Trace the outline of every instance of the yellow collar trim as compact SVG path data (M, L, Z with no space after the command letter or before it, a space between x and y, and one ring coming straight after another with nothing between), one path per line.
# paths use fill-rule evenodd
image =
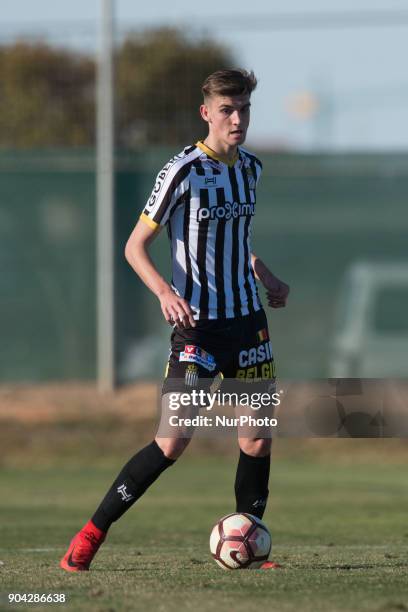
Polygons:
M224 156L219 155L207 146L201 141L196 142L196 146L202 150L206 155L229 166L229 167L233 167L239 158L239 154L238 153L234 156L233 160L229 160Z

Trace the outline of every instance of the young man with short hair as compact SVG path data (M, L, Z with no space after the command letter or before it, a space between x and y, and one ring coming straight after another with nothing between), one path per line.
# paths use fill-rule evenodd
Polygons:
M250 97L257 84L254 74L241 70L223 70L210 75L203 84L204 101L200 108L201 116L208 125L208 136L203 141L187 147L167 164L159 174L149 200L127 243L125 253L127 260L146 285L159 299L164 318L173 326L170 355L162 392L164 401L172 392L182 392L212 381L217 374L241 384L254 379L270 386L274 381L274 366L266 319L259 297L255 278L265 287L269 306L277 309L286 305L289 287L273 275L262 261L252 253L250 246L251 225L256 205L256 188L262 169L260 160L240 146L245 140L250 118ZM141 450L124 466L90 521L73 539L60 565L67 571L87 571L109 528L183 452L190 439L182 428L177 435L165 435L160 428L154 441ZM263 517L268 496L271 438L243 435L238 433L240 453L235 482L236 510ZM171 286L158 272L149 255L149 246L163 226L167 227L172 252L172 281ZM264 569L274 568L273 562L265 562ZM246 359L252 349L256 361Z

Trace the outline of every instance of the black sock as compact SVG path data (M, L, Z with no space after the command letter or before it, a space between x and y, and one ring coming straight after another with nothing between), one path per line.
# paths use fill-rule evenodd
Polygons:
M270 454L263 457L255 457L248 455L241 450L237 470L235 484L236 506L236 511L252 514L261 519L264 513L268 496L268 486L270 467Z
M135 502L158 477L165 469L172 465L176 461L166 457L160 448L154 440L152 443L142 449L134 456L129 461L123 468L116 479L93 516L92 521L96 527L106 532L112 523L120 518Z

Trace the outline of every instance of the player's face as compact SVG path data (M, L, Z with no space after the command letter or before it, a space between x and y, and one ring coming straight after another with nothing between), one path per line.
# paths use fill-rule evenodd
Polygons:
M200 109L203 119L207 121L209 125L209 131L212 137L228 146L234 146L242 144L245 141L250 119L250 94L245 94L238 96L212 96L202 105Z

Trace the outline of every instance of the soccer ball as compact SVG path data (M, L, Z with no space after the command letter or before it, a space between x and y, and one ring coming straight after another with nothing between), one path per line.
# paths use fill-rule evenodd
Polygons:
M225 569L259 569L268 558L271 550L271 537L266 525L258 518L248 513L234 513L221 518L213 528L210 538L210 549L215 562Z

